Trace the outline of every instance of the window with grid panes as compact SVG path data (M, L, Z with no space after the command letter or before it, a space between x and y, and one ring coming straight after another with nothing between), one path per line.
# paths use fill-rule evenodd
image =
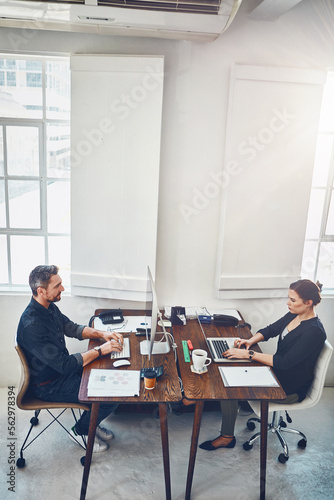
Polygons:
M23 57L0 55L0 256L0 287L5 290L27 289L28 275L32 268L39 264L53 263L60 266L64 283L69 283L70 263L70 74L68 58L41 57Z
M320 281L323 285L323 289L334 294L334 70L328 72L327 80L324 89L315 162L308 216L302 268L302 277Z

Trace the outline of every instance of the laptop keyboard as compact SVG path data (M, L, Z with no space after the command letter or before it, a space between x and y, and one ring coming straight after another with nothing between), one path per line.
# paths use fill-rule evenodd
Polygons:
M214 347L219 358L223 357L222 354L230 348L225 340L213 340L211 341Z
M124 338L123 349L121 352L112 352L111 354L111 358L113 359L117 359L130 358L130 342L128 337L126 338Z

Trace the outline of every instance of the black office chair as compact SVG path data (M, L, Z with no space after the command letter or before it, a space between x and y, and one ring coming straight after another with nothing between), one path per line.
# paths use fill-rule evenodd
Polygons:
M25 355L22 349L18 344L15 348L20 358L21 364L21 379L16 402L18 407L23 410L32 410L35 412L34 416L30 420L30 428L20 450L20 456L17 460L16 464L18 468L23 468L25 465L25 460L23 456L23 451L29 447L50 425L56 422L69 434L69 432L59 420L62 414L69 408L71 409L75 422L78 422L74 410L77 409L80 411L89 411L90 407L82 403L72 403L50 402L44 401L37 398L34 395L30 385L30 375L28 363ZM41 410L45 410L52 416L52 421L41 430L37 435L27 443L28 440L33 428L39 424L39 415ZM86 448L86 443L83 438L82 443L79 441L76 442L84 449ZM58 415L54 415L51 410L55 409L61 409L61 411Z
M307 438L301 431L289 428L280 413L282 411L286 412L288 422L291 423L291 419L288 415L286 411L303 410L311 407L318 403L322 395L327 371L331 357L333 352L333 348L330 343L326 340L323 348L317 360L314 372L314 378L312 384L309 389L305 399L303 401L291 404L287 404L269 403L269 412L273 412L272 422L268 424L268 430L276 434L283 448L283 452L277 457L281 463L285 463L289 458L289 453L288 446L281 432L292 433L301 437L297 444L300 449L305 449L307 444ZM245 450L252 449L254 441L260 437L260 432L258 432L242 445ZM261 422L260 418L253 417L247 420L247 426L249 430L255 430L255 422ZM248 401L256 415L260 415L260 402L256 401Z

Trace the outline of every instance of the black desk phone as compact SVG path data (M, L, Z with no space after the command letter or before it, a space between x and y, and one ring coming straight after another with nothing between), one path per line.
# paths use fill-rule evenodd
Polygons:
M100 320L101 320L103 324L115 324L120 323L124 321L123 312L119 309L112 309L100 313L98 316Z
M99 318L104 325L111 324L116 324L121 323L124 321L123 312L121 309L112 309L101 312L98 316L93 315L89 322L89 326L92 326L93 322L95 318Z

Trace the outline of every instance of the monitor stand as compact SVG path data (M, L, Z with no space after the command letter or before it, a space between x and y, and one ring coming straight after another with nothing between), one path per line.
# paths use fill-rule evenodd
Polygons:
M170 346L168 340L164 340L166 341L155 341L153 345L152 355L153 354L167 354L170 350ZM146 340L144 340L140 342L140 354L143 355L149 355L150 343L150 341Z

